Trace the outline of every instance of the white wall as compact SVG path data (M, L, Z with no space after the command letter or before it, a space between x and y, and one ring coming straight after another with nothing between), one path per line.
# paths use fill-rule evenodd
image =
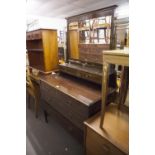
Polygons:
M26 20L27 28L28 32L30 30L34 30L39 28L52 29L63 30L65 29L67 24L66 25L66 21L65 19L51 18L47 17L37 16L29 15L31 16L27 16L27 22ZM29 24L29 28L28 26Z
M115 13L115 17L117 17L117 19L125 18L129 17L129 3L127 2L125 3L123 3L116 8Z

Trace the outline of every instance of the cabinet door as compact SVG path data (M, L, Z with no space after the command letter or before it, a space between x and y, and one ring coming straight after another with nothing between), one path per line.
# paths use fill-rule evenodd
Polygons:
M70 31L69 32L69 41L70 51L69 49L70 53L69 54L71 59L79 59L79 52L78 48L79 40L78 42L79 38L78 40L78 34L77 30L72 30Z

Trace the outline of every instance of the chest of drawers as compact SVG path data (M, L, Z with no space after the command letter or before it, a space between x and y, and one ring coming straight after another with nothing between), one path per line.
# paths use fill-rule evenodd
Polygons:
M41 97L53 108L71 122L77 127L82 130L83 130L83 122L88 118L100 110L101 102L101 93L100 88L94 85L90 84L89 85L85 84L80 81L76 81L71 79L56 75L52 76L51 74L40 81Z

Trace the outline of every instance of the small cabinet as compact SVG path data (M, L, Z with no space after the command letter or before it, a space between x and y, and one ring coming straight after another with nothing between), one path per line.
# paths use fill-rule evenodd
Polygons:
M57 32L56 30L42 29L38 29L40 30L31 31L26 33L26 46L28 53L29 63L30 67L37 69L41 72L46 73L48 73L54 70L58 69L58 49L57 36Z

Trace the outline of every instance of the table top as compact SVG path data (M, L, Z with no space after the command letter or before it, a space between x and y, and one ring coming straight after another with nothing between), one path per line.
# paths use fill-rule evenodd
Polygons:
M123 50L119 49L121 50L109 50L103 51L103 55L111 55L124 56L129 56L129 50L127 49L121 49Z
M40 81L44 82L50 86L53 87L58 90L79 101L83 103L88 106L89 106L96 102L101 101L101 87L95 84L79 79L73 77L68 75L61 75L58 73L54 74L52 74L46 75L40 74L37 79L37 81L39 77Z
M118 148L124 152L128 154L129 150L129 116L128 114L117 109L117 105L113 104L110 104L106 109L104 123L103 129L100 128L100 117L101 119L100 113L97 114L86 121L85 124L87 126L90 128L102 137L103 137L109 141Z
M125 66L129 66L129 51L125 49L126 50L114 50L104 51L103 54L103 62L105 62L111 64L116 64Z

